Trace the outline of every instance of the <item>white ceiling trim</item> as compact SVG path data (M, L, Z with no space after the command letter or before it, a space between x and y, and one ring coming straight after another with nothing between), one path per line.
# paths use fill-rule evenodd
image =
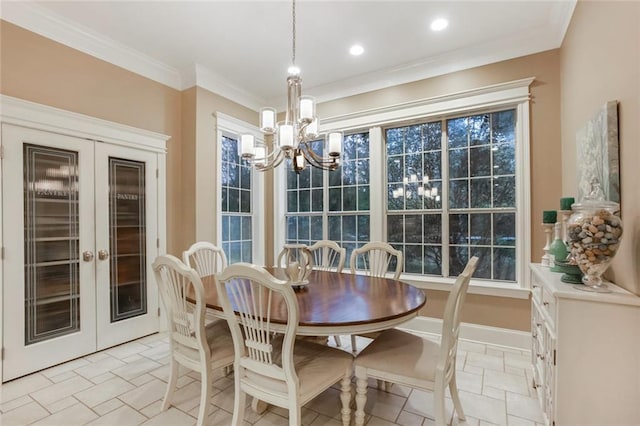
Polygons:
M394 68L361 75L329 84L306 88L306 92L316 97L318 103L421 80L476 67L516 58L560 47L569 24L576 2L572 1L566 1L556 6L550 20L550 24L555 21L563 21L562 30L555 33L549 31L550 26L543 26L517 37L522 42L516 42L512 39L496 39L488 42L449 52L439 56L404 64ZM487 53L478 56L479 51ZM278 104L277 100L271 103Z
M218 74L212 72L207 68L199 64L195 64L193 76L193 85L196 85L233 101L248 108L258 111L262 107L266 106L265 100L255 96L248 92L234 85L222 77Z
M89 29L80 26L52 13L47 9L30 2L3 2L1 11L2 19L75 49L153 80L178 90L183 90L181 73L176 69L143 53L96 33Z

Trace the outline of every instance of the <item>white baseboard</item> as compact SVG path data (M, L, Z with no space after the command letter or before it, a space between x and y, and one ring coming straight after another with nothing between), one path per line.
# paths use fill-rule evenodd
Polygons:
M528 332L467 323L461 323L460 334L461 339L514 348L521 350L531 350L531 334ZM398 328L414 331L440 335L442 328L442 320L434 318L421 316L413 319Z

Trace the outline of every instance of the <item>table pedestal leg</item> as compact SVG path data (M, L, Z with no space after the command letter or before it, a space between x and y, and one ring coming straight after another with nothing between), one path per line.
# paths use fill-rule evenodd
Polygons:
M251 406L252 409L255 413L260 414L264 413L268 407L267 403L258 399L254 397L252 401Z

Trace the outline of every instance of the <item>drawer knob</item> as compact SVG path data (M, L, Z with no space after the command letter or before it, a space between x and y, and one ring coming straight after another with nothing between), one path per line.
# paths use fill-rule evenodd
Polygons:
M545 307L549 305L549 302L543 302L543 304Z

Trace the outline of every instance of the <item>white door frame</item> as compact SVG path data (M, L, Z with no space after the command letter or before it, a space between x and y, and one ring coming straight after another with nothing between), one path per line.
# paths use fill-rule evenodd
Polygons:
M165 167L166 143L170 136L108 121L4 95L0 95L0 123L5 123L97 141L155 152L158 156L158 193L157 202L158 208L157 239L158 254L164 254L166 250L166 178ZM5 286L4 275L4 260L0 257L0 306L4 304L3 295ZM0 315L0 340L4 352L4 318ZM0 185L0 203L5 198ZM0 363L0 377L3 377L3 363ZM2 140L0 135L0 154L2 145ZM0 237L5 237L0 228ZM3 167L0 160L0 173ZM2 203L0 207L5 208Z

